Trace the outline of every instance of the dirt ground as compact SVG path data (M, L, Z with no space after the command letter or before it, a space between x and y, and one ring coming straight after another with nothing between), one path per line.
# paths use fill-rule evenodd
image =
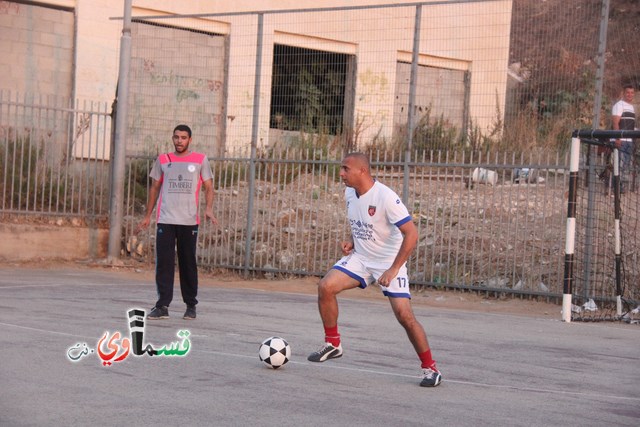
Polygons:
M542 301L509 297L497 298L467 291L425 289L412 292L412 302L414 306L433 307L444 309L501 314L517 315L561 320L561 305ZM239 273L224 271L207 272L200 270L200 287L239 288L315 295L318 277L297 277L266 279L246 279ZM120 262L109 264L102 260L66 261L34 260L26 262L4 262L0 261L0 268L55 269L90 270L113 273L117 277L154 282L154 270L152 265L135 262ZM376 284L365 289L355 289L344 292L339 298L366 300L382 302L387 301Z

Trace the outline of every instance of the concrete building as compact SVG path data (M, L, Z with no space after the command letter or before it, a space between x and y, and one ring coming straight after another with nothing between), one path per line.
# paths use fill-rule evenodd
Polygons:
M299 106L294 95L301 87L292 87L282 93L290 112L281 113L273 106L276 93L274 71L296 59L281 52L323 54L325 65L337 57L342 71L338 92L337 125L323 130L334 136L347 134L359 145L375 140L390 143L406 126L416 7L413 3L386 0L385 4L402 7L369 7L380 3L374 0L274 1L133 0L131 83L128 151L133 154L152 154L167 148L172 127L180 121L192 125L200 149L219 155L250 146L256 104L258 109L258 146L269 147L286 138L287 133L310 131L301 125L279 126ZM111 103L116 94L122 21L123 1L101 0L44 0L36 2L0 1L0 87L4 97L31 94L47 98L87 99ZM496 118L496 111L504 112L512 0L434 1L422 3L415 109L419 116L427 111L461 133L473 125L485 130ZM258 42L262 42L259 104L254 100L255 72ZM259 34L257 9L263 13L263 34ZM189 14L175 19L171 14ZM345 6L356 7L351 10L338 9ZM310 128L321 129L316 122ZM310 8L308 12L291 11Z

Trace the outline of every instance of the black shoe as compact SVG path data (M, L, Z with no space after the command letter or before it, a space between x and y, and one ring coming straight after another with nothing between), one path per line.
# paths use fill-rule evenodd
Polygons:
M149 314L148 316L147 314L147 319L152 320L156 320L169 318L169 316L168 307L164 306L162 307L154 307Z
M189 320L193 320L196 319L196 309L195 305L187 305L187 308L184 314L183 319Z
M440 373L434 364L431 368L423 368L423 377L420 386L425 387L435 387L439 385L442 381L442 377Z
M329 359L337 358L341 357L343 353L341 344L337 347L336 347L329 343L325 343L325 344L322 348L308 356L308 360L314 362L323 362Z

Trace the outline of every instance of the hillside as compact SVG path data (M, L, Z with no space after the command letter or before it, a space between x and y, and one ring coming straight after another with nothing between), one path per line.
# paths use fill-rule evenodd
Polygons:
M592 81L595 75L599 37L602 0L514 0L511 39L510 64L518 63L530 74L529 89L531 97L537 97L543 94L552 94L561 91L575 92L587 78ZM640 83L640 0L611 0L608 26L604 86L605 97L615 98L619 95L620 85L624 82Z

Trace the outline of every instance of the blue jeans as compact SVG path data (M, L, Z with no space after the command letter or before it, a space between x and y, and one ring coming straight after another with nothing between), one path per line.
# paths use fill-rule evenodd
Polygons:
M619 175L622 189L622 183L627 182L631 180L630 174L632 170L633 166L633 156L635 151L634 142L622 140L622 145L619 151Z

